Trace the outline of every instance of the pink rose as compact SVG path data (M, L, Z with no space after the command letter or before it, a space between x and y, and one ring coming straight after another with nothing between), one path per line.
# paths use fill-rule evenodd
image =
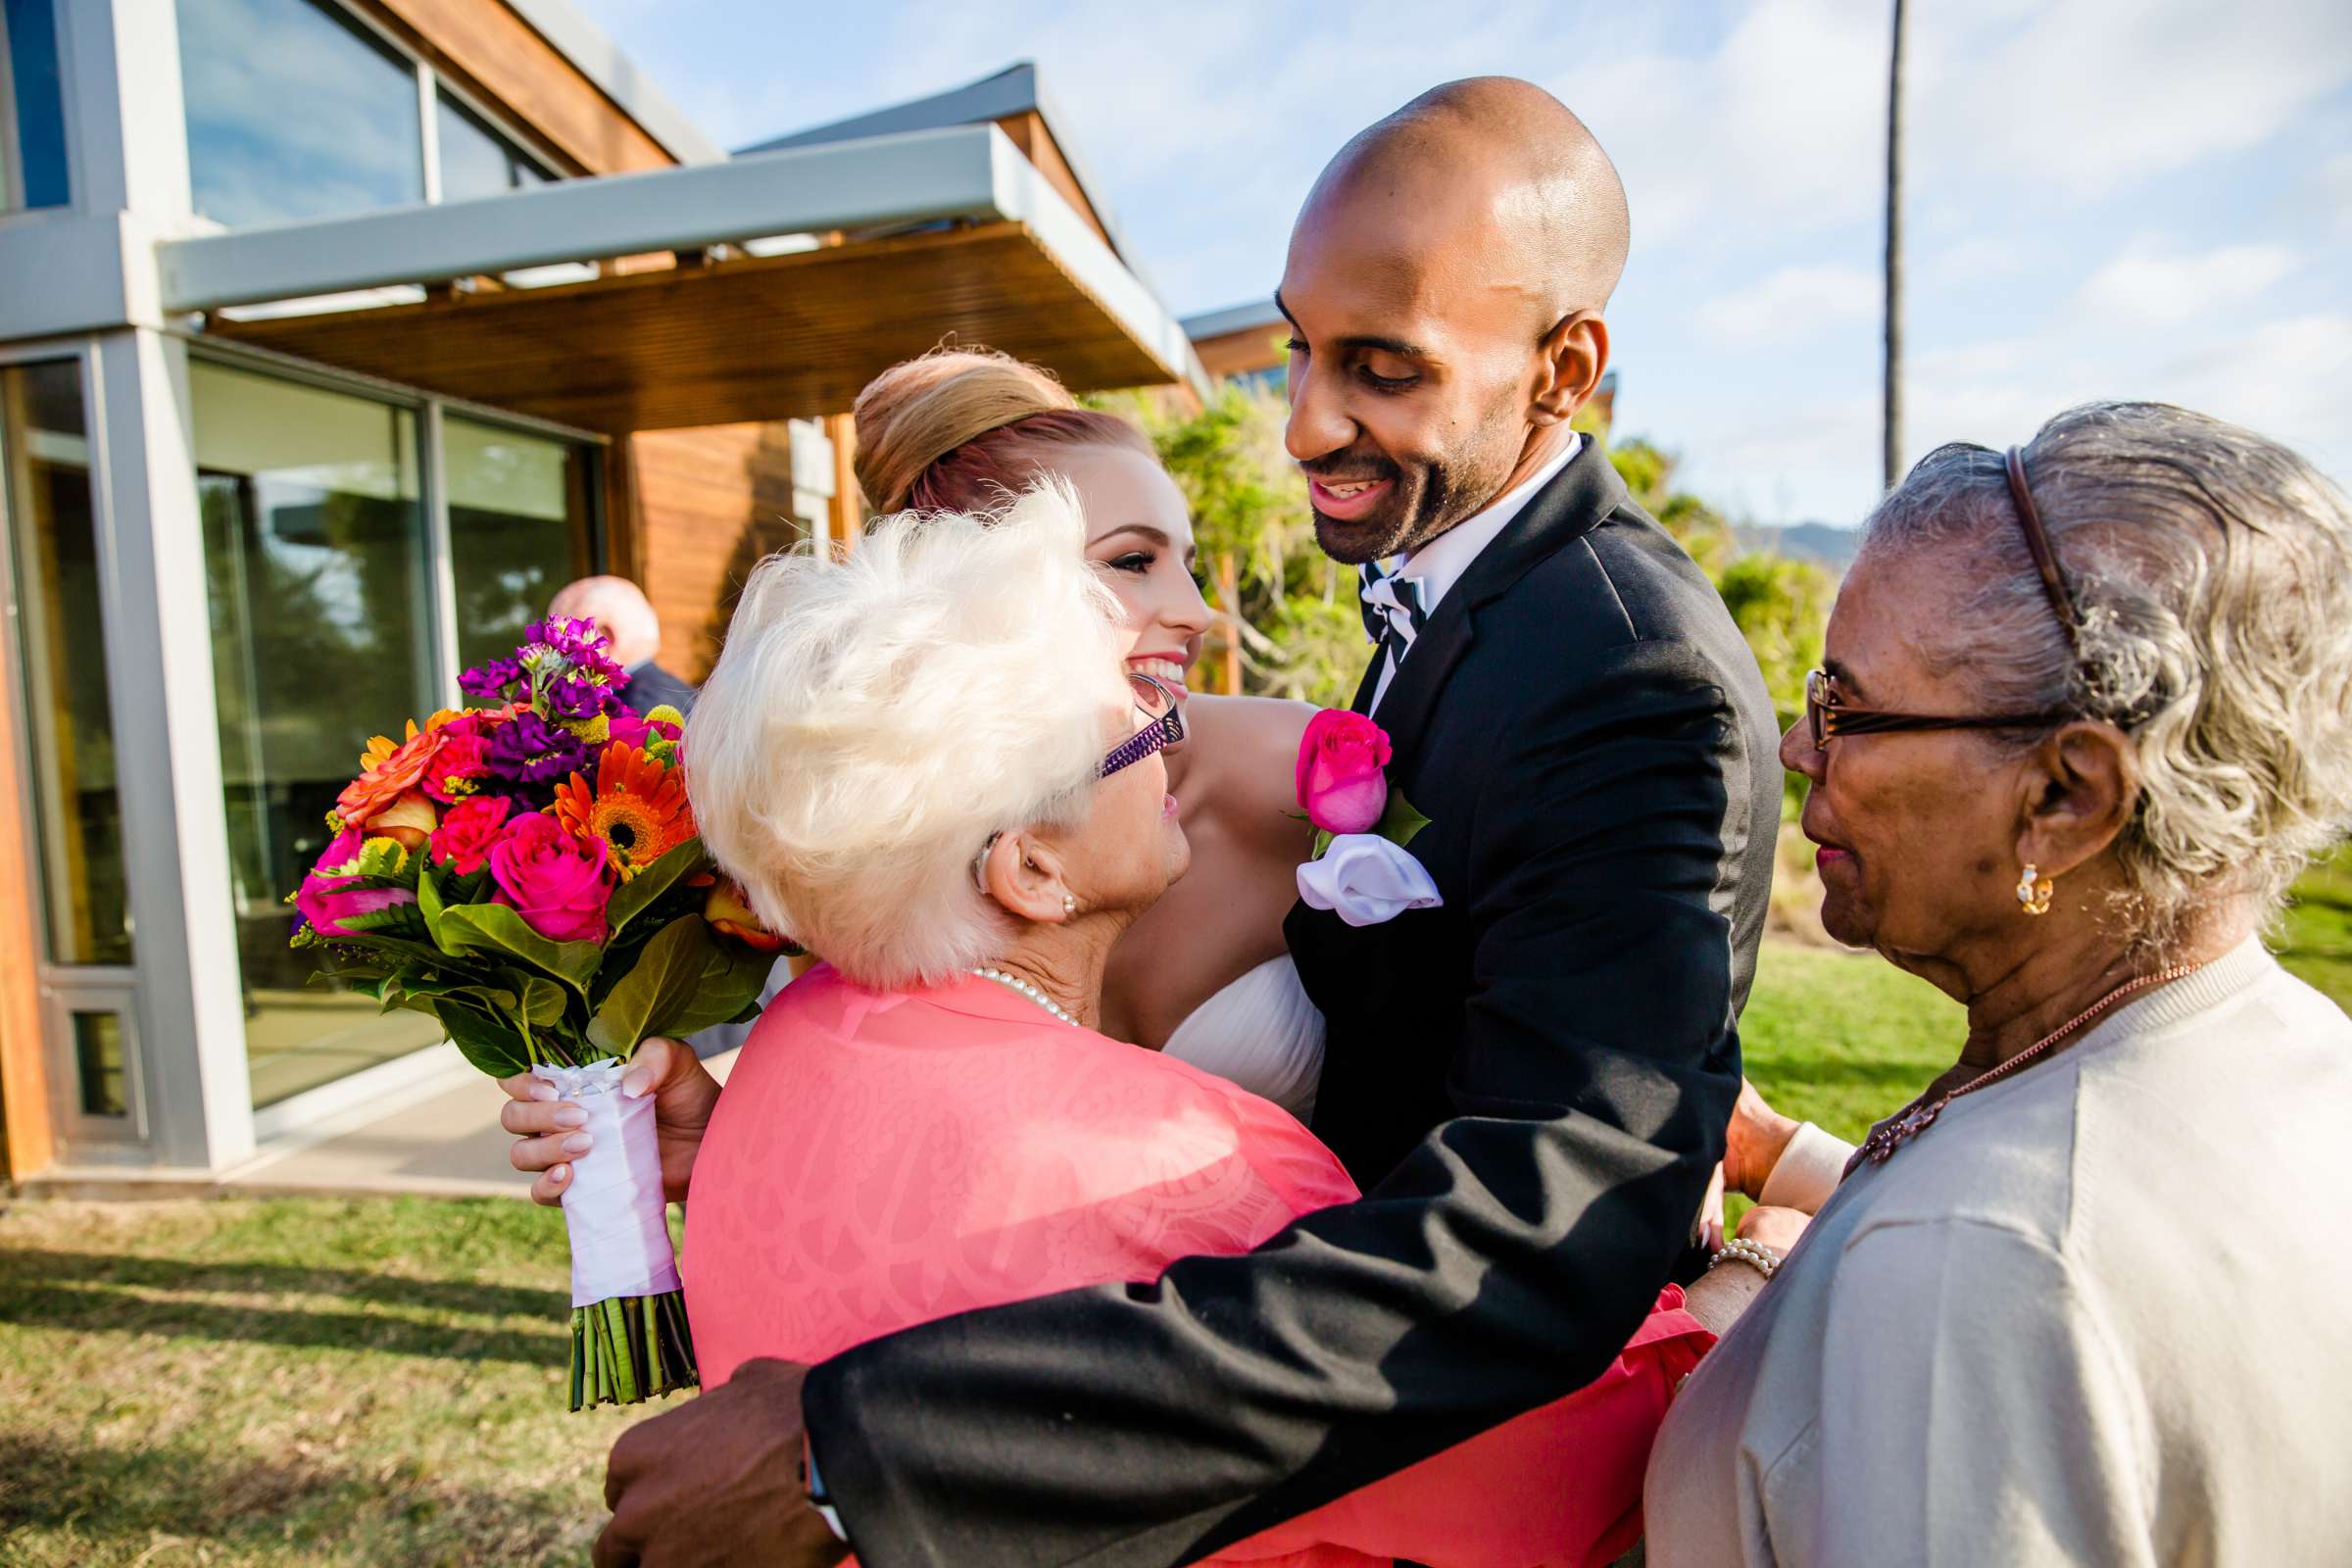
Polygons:
M415 895L399 889L368 890L351 886L358 879L346 874L363 850L363 837L357 830L347 829L334 839L306 877L296 896L296 906L303 919L322 937L353 935L344 924L346 920L415 902Z
M431 858L435 864L453 864L462 876L479 871L506 825L513 802L505 796L473 796L461 801L446 813L431 838Z
M1393 756L1390 738L1371 718L1351 711L1326 710L1315 714L1303 734L1297 765L1296 784L1298 802L1317 828L1338 835L1364 833L1380 821L1386 809L1389 792L1384 770Z
M611 890L605 876L610 850L602 839L577 840L551 815L532 811L510 824L488 852L488 862L498 889L495 901L515 908L527 925L544 937L557 942L602 941L606 934L605 910Z

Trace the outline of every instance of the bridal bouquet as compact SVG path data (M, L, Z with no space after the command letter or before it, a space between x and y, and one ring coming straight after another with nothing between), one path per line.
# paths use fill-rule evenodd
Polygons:
M563 1200L573 1258L570 1407L640 1401L698 1382L662 1195L650 1101L618 1093L623 1064L649 1035L678 1035L751 1015L783 939L761 929L737 889L716 875L696 835L680 766L681 717L673 708L635 713L616 695L625 678L590 620L536 622L515 655L465 672L460 687L478 707L444 711L371 742L326 821L333 840L289 901L299 911L293 945L325 950L329 970L382 1004L431 1013L470 1063L495 1077L530 1071L587 1109L594 1144Z

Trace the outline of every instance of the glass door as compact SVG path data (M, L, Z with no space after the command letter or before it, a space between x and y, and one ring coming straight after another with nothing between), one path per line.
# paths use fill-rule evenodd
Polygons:
M133 1002L133 923L129 907L102 602L103 564L99 539L79 359L0 366L0 511L6 512L8 549L0 569L17 634L13 651L25 731L17 763L27 787L22 804L33 862L42 1036L49 1044L52 1109L70 1146L137 1142L146 1135Z

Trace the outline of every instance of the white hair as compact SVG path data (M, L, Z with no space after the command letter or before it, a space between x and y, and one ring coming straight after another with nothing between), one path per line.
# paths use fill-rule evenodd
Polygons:
M1002 954L1011 919L978 890L974 865L992 833L1083 821L1104 747L1104 712L1128 700L1114 633L1118 608L1084 558L1085 519L1067 482L1049 478L994 514L902 514L876 521L839 564L801 550L761 561L743 590L720 660L703 688L684 739L690 799L705 844L770 928L790 935L858 982L887 989L930 982Z
M2352 514L2341 491L2293 451L2238 426L2164 404L2109 402L2080 406L2049 421L2023 453L2031 491L2082 612L2081 654L2069 643L2027 551L2000 455L1961 443L1929 454L1880 505L1866 525L1865 556L1934 547L1958 553L1956 602L1913 638L1934 670L1968 669L1986 711L2066 711L2114 720L2130 734L2140 779L2133 814L2116 848L2126 887L2114 920L2133 945L2165 951L2190 933L2203 904L2242 894L2274 917L2305 862L2340 839L2352 814ZM2012 749L2036 743L2041 732L1991 737Z

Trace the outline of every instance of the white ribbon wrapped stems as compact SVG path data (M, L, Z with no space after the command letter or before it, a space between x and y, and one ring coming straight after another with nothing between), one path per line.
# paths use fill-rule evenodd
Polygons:
M609 1058L582 1066L534 1065L531 1074L555 1085L563 1099L579 1103L588 1114L584 1129L594 1140L589 1152L572 1161L573 1174L562 1200L570 1244L573 1306L584 1306L618 1298L654 1297L681 1288L666 1221L652 1098L631 1099L618 1091L626 1062Z
M1296 880L1301 900L1315 908L1334 911L1349 926L1360 927L1383 923L1409 909L1439 907L1443 902L1437 886L1424 867L1405 849L1373 834L1335 836L1322 857L1298 866Z

